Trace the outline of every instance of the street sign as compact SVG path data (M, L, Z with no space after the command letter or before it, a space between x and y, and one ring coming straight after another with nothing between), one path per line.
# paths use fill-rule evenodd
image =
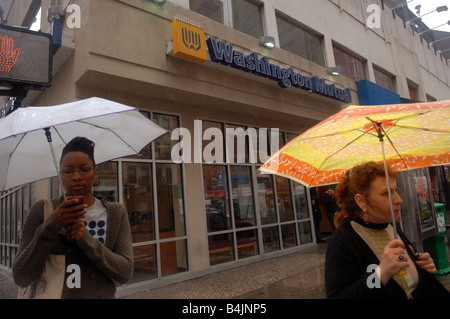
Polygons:
M51 85L52 75L52 56L51 52L52 40L52 36L45 33L32 31L20 28L1 25L0 28L0 85L11 87L23 87L29 89L40 89Z

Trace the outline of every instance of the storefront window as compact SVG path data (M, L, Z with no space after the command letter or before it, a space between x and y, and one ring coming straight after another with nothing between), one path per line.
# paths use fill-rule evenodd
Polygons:
M296 212L296 216L298 220L307 219L309 216L308 207L307 203L306 188L302 185L297 183L293 183L293 189L295 205Z
M276 18L280 44L280 48L302 57L323 66L325 65L324 55L322 45L322 37L312 33L304 29L278 14Z
M283 224L282 226L281 224L282 233L282 237L283 247L286 248L294 247L297 245L296 236L295 225L293 224Z
M307 222L302 222L298 223L300 238L300 243L301 245L311 243L313 242L312 237L311 224L308 220Z
M227 183L227 174L225 166L203 165L203 177L205 192L205 203L207 222L208 232L211 232L231 229L231 217Z
M259 211L261 220L261 224L272 224L278 222L275 206L275 202L273 190L273 175L264 174L258 171L257 172L257 181L258 195Z
M142 245L133 247L134 263L134 271L133 276L129 283L134 283L153 279L157 279L157 268L156 247L155 243L148 245Z
M108 162L97 165L98 177L93 189L94 193L94 196L101 196L110 202L115 202L119 201L118 191L117 188L118 184L117 175L117 162Z
M123 202L129 214L130 224L132 233L133 243L140 242L150 241L154 239L154 227L153 204L152 185L151 168L151 164L147 163L131 163L125 162L122 167Z
M176 164L156 164L157 180L157 194L159 233L160 238L168 238L182 236L186 235L185 231L184 216L184 210L182 188L181 166Z
M214 265L234 260L233 238L232 233L227 233L223 234L213 235L208 236L209 253L210 261L210 265Z
M225 144L223 130L223 124L218 122L202 121L202 138L203 161L207 163L223 163L225 158L224 146Z
M288 179L270 174L261 173L258 169L261 164L253 161L249 162L250 156L245 156L245 160L236 164L235 159L240 151L246 154L251 150L257 155L268 150L255 149L255 145L268 144L275 139L278 145L277 150L298 135L275 130L259 129L227 123L203 121L203 132L212 128L218 136L225 130L226 163L211 163L205 160L203 166L203 179L210 262L210 266L294 247L312 242L309 224L311 220L307 199L307 189L303 186ZM208 146L212 141L204 141L203 147ZM220 141L217 145L223 145L220 137L216 137Z
M257 241L256 230L247 230L245 231L240 231L236 233L237 240L238 258L241 259L249 257L258 255L258 246Z
M280 248L279 235L278 226L274 226L276 227L267 227L262 229L263 239L264 253L268 253L279 250Z
M235 226L237 228L247 227L256 225L255 210L254 205L252 184L251 180L250 167L246 166L231 166L230 170L232 189L233 206Z
M162 276L166 276L174 274L185 271L187 271L187 251L186 240L177 240L175 241L163 242L160 244L161 252L161 272Z
M226 151L227 151L226 155L227 163L249 163L249 133L251 137L256 130L249 130L245 127L235 125L227 124L226 127L226 140L225 138L227 148Z
M286 221L293 220L293 215L291 199L290 184L290 180L286 178L278 176L275 176L275 181L277 192L277 206L278 208L280 221Z
M171 134L166 134L154 141L155 147L155 159L160 160L171 160L171 151L173 147L178 141L171 139ZM160 126L167 129L171 132L175 129L179 127L179 121L177 116L173 116L155 113L153 117L153 121Z

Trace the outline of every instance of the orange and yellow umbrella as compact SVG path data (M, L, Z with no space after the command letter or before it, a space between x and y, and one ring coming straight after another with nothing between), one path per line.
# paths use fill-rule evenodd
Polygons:
M260 169L261 171L286 177L296 181L308 187L338 183L341 177L346 171L354 166L367 161L383 162L385 157L387 165L391 166L394 170L404 170L422 167L445 165L450 163L450 100L435 102L368 106L350 106L321 122L289 142L268 160Z

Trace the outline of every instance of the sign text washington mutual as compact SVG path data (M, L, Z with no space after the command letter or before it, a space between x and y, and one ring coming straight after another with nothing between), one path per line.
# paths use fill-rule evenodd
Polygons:
M251 72L259 76L265 77L273 80L278 81L280 87L284 88L288 88L292 86L311 91L315 93L345 102L351 103L351 94L349 88L343 89L338 88L333 84L327 84L324 79L316 77L308 77L295 72L292 68L286 69L270 63L267 57L259 58L257 52L252 52L248 56L239 51L233 49L232 44L227 44L209 37L206 41L211 59L211 61L224 64L244 71Z

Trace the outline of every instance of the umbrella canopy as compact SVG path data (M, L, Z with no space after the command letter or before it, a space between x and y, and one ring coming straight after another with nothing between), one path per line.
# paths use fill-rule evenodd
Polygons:
M56 106L20 108L4 118L0 119L0 191L2 191L31 182L59 175L57 165L52 157L52 149L56 158L59 162L63 147L72 139L77 136L87 137L95 143L95 163L100 163L117 158L136 154L150 142L168 132L145 117L135 108L96 97ZM52 138L51 149L45 131L48 127Z
M449 164L450 160L450 101L437 102L370 106L350 106L318 124L289 142L267 161L260 169L261 171L287 177L309 187L338 183L345 172L354 166L367 161L383 162L385 156L387 164L395 170L401 170ZM380 137L383 141L384 150L380 149Z

